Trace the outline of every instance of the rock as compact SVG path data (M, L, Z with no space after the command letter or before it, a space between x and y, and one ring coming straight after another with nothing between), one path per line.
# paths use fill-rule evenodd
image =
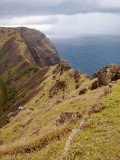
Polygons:
M76 83L78 83L82 73L79 71L79 70L75 72L75 79Z
M98 81L97 80L93 82L90 88L92 90L93 90L97 88L98 88Z
M109 87L111 87L117 83L117 81L113 81L107 85L109 85Z
M53 79L57 78L55 77L57 76L53 76Z
M56 80L56 84L53 86L49 92L49 97L52 98L55 94L56 96L59 91L60 90L64 91L66 86L65 82L63 81Z
M34 110L34 108L29 108L29 110Z
M27 106L21 107L21 106L17 109L20 111L24 110L28 107Z
M98 86L103 86L107 85L113 81L115 81L119 79L120 79L120 66L119 66L115 64L111 64L109 65L104 67L99 70L97 74L98 80Z
M42 132L38 132L37 131L36 136L40 136L44 134Z
M15 117L16 116L16 112L10 112L7 116L8 120L10 117Z
M60 62L56 68L53 72L53 74L58 74L59 72L61 76L64 72L64 71L68 71L67 70L71 69L71 67L69 67L67 62L65 61L60 61Z
M97 105L99 104L95 104L91 109L89 112L89 116L90 115L94 113L97 113L101 111L105 108L105 106L101 104Z
M85 94L87 92L88 88L83 88L85 89L80 90L79 95Z
M61 103L62 103L62 100L58 99L56 103L56 104Z
M104 96L106 96L111 93L111 92L110 88L109 88L105 90Z
M56 126L58 126L64 124L64 123L74 119L75 120L81 119L82 115L81 113L77 112L62 112L59 119L57 120L56 121Z
M80 88L79 87L78 83L76 86L76 89Z

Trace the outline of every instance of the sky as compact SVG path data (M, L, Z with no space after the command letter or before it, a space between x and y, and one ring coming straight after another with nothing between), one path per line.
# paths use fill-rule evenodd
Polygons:
M13 0L0 0L0 26L15 27L24 26L37 29L47 34L82 34L103 34L116 35L120 35L120 0L19 0L21 1Z

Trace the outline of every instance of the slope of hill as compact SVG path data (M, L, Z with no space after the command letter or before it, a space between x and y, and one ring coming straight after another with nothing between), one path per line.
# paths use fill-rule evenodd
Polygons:
M32 65L33 66L38 66L42 68L53 65L59 63L60 59L58 55L56 50L51 42L46 37L44 34L38 31L33 29L29 29L24 27L16 28L5 28L1 27L0 30L0 70L1 76L5 81L9 80L7 79L12 76L12 77L17 73Z
M25 51L23 46L27 45L28 54L23 54L24 52L18 54L17 50L12 49L12 46L8 47L9 43L5 44L5 48L2 46L0 51L1 55L5 49L9 48L8 50L14 51L14 55L9 53L9 57L2 58L2 62L0 68L2 78L7 81L5 82L8 92L8 103L4 105L4 109L1 108L0 121L0 160L19 160L23 159L40 160L84 160L90 159L95 160L107 159L106 160L120 159L120 115L120 66L114 65L109 65L100 69L99 71L94 74L94 78L90 79L87 74L83 74L79 71L75 71L64 61L60 61L54 49L44 51L44 47L39 41L41 35L37 31L24 28L16 28L15 31L20 30L22 39L24 45L20 47ZM16 56L18 60L19 54L22 58L21 63L18 68L14 66L16 62L10 60ZM45 46L49 48L51 43L46 40L46 44ZM40 59L36 58L36 52L38 56L38 50L40 51L39 55ZM8 66L5 68L2 66L8 62ZM5 28L1 33L2 35L4 30L10 30ZM11 70L8 75L9 66ZM36 41L36 37L38 35L38 41ZM52 58L47 59L48 55ZM11 65L15 71L12 71ZM2 85L4 83L0 83L0 88ZM42 55L46 55L43 59ZM2 91L0 94L4 92L2 87ZM38 47L38 43L41 45ZM1 46L4 44L0 43ZM55 65L54 63L59 63Z
M25 93L28 94L28 91L31 91L31 94L27 97L31 97L32 93L32 91L30 89L34 87L34 91L36 89L39 84L42 80L43 76L47 71L48 70L48 66L51 66L56 64L60 62L60 59L58 54L55 48L51 42L46 37L44 34L36 30L23 27L17 28L6 28L0 27L0 76L4 81L5 82L8 93L8 98L10 102L4 109L5 110L9 110L7 109L11 107L9 106L14 106L13 103L15 103L16 99L13 100L14 97L17 97L17 99L21 99L25 94L26 97ZM28 98L24 99L21 103L22 105L24 100L26 102ZM2 108L0 114L4 112Z
M6 104L7 102L7 93L4 82L0 79L0 106L2 106ZM0 110L0 112L1 112L1 111Z

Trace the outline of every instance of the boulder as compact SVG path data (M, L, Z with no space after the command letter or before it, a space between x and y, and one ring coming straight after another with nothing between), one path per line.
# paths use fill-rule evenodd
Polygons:
M69 70L70 69L72 68L70 67L69 67L68 63L65 61L60 61L60 62L53 72L53 74L58 74L59 72L61 76L64 72L65 71Z
M87 92L88 88L87 87L85 88L80 90L79 95L85 94Z
M28 107L27 106L21 107L21 106L17 109L20 111L24 110Z
M98 88L98 81L97 80L93 82L90 88L92 90L93 90L97 88Z
M98 86L103 86L107 85L113 81L115 81L119 79L120 79L120 66L119 66L115 64L111 64L109 65L104 67L99 70L97 74L98 80Z
M16 112L10 112L7 116L8 120L10 117L15 117L16 116Z

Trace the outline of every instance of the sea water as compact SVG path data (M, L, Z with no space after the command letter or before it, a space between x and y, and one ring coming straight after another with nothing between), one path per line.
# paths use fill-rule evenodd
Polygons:
M83 73L85 73L89 75L90 77L92 76L94 72L98 71L100 68L109 64L116 64L120 65L120 36L108 35L73 35L71 36L58 36L50 37L50 39L53 43L57 50L59 55L62 60L66 60L68 62L69 66L73 67L75 70L79 70Z

